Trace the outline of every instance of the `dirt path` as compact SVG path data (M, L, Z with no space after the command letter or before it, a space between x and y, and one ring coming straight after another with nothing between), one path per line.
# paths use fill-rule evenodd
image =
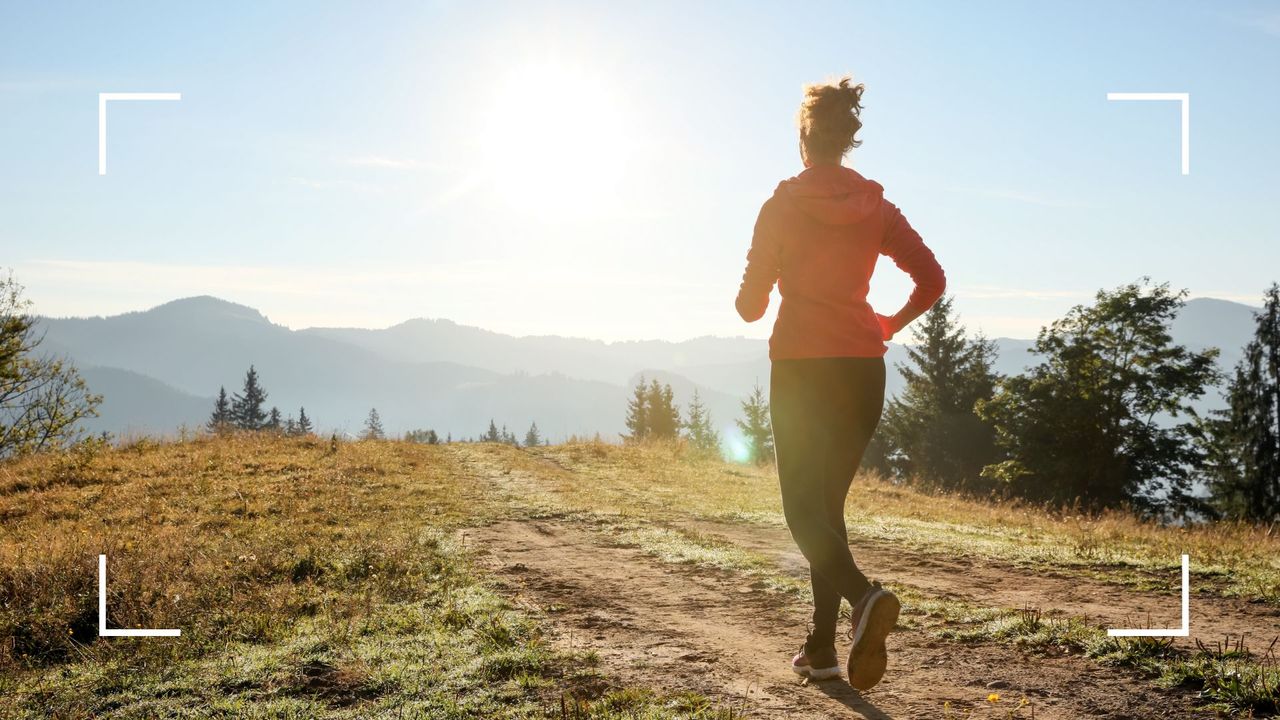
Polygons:
M1035 607L1082 618L1103 627L1120 628L1143 627L1176 628L1181 626L1180 590L1176 576L1174 590L1160 593L1145 592L1092 580L1049 573L1036 573L1023 568L963 558L948 559L911 553L859 538L852 542L855 559L867 575L909 585L937 597L964 600L984 607L1005 608ZM1251 647L1262 652L1280 632L1280 609L1239 599L1191 594L1191 636L1174 641L1180 646L1192 649L1196 638L1210 644L1243 634ZM808 578L808 566L785 528L705 521L685 521L677 525L761 554L772 559L782 570L797 577Z
M660 563L636 548L620 547L588 526L558 520L508 521L466 531L466 542L518 601L541 611L549 619L553 643L598 653L603 672L619 681L669 691L694 690L757 718L947 718L944 703L951 702L950 718L1032 717L1030 707L1009 715L1024 694L1033 706L1035 718L1172 718L1213 716L1192 710L1192 700L1186 693L1156 692L1150 683L1077 657L1035 657L995 644L963 645L939 640L922 631L901 630L891 638L891 674L875 689L860 696L841 680L803 685L788 668L790 654L803 638L808 609L785 596L761 591L734 574ZM781 553L772 540L752 529L749 543L732 531L721 533L728 541L758 548L761 542ZM995 682L1003 699L993 704L985 700Z

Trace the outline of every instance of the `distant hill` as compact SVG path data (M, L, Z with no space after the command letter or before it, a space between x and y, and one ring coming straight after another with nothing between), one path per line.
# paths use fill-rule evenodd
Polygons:
M201 397L183 392L153 378L131 371L106 367L81 367L80 372L92 391L103 394L103 402L99 409L99 417L88 421L87 429L93 432L108 431L121 436L167 434L184 425L193 429L203 425L207 419L213 402L213 397Z
M554 363L531 364L532 371L518 370L522 349L501 343L515 339L458 325L449 345L434 344L415 361L409 350L377 352L350 339L362 333L296 331L274 324L254 309L205 296L170 302L147 311L102 318L42 319L47 349L70 356L83 368L92 389L107 397L93 428L122 432L158 431L204 422L220 385L237 391L248 366L254 363L270 395L267 402L294 416L303 405L320 429L357 433L370 407L377 407L387 430L395 433L426 426L458 437L479 435L493 418L520 436L536 420L545 435L558 439L570 435L615 434L622 431L629 379L645 364L617 370L611 381L547 371ZM737 399L708 388L702 392L714 415L727 426L735 415ZM709 357L726 357L722 348L758 341L709 339L695 344L709 349ZM644 359L667 357L671 343L635 343ZM605 344L551 337L546 344L564 346L571 358L578 347L601 349ZM485 361L486 368L442 359L453 356L483 361L491 352L509 359ZM677 380L672 384L691 388L689 383Z
M295 331L273 323L255 309L207 296L178 300L144 311L108 317L41 320L48 350L68 355L81 367L92 389L107 397L93 428L120 433L169 431L180 425L203 424L220 385L234 393L250 363L256 366L270 395L267 402L294 416L302 404L321 429L356 433L370 407L377 407L390 433L426 426L457 437L481 434L491 417L520 436L534 420L549 437L621 433L628 390L640 375L670 383L682 405L697 387L722 430L730 430L741 400L756 382L768 387L767 342L753 339L704 337L681 342L655 341L613 342L553 336L515 337L441 320L411 320L386 329L315 328ZM1189 300L1172 331L1176 340L1196 348L1221 347L1224 370L1234 364L1253 329L1253 307L1215 299ZM1027 339L998 338L998 371L1011 375L1035 361ZM905 361L905 348L892 342L886 359L891 365ZM901 390L901 376L889 373L888 393ZM1216 392L1205 404L1219 403Z
M1212 347L1220 348L1219 365L1224 371L1232 368L1241 360L1243 347L1253 335L1256 325L1254 315L1260 308L1229 301L1208 298L1189 300L1173 324L1172 334L1176 341L1196 350Z
M442 320L415 319L382 330L333 328L315 328L298 331L302 335L339 341L367 349L390 359L405 362L446 361L483 368L501 373L560 373L571 377L622 384L640 369L650 367L678 370L695 365L752 361L767 353L765 341L742 338L703 337L681 342L657 341L636 341L607 343L597 340L551 336L516 337Z

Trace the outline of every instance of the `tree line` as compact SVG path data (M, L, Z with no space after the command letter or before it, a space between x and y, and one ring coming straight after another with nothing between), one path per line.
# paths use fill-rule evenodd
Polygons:
M1037 361L1024 372L1004 377L994 371L995 345L981 336L969 336L954 313L951 298L942 299L913 327L907 362L899 366L906 388L889 402L864 464L894 479L940 490L1024 498L1052 505L1097 509L1125 506L1151 516L1280 520L1280 284L1270 286L1241 359L1226 375L1216 368L1217 349L1192 350L1173 342L1170 329L1188 294L1145 279L1098 293L1091 304L1078 305L1040 331L1030 351ZM0 459L86 441L82 422L94 416L102 397L92 393L71 363L40 351L41 338L20 286L10 277L0 279ZM671 386L641 378L626 408L627 441L682 438L696 449L718 454L722 439L698 393L683 410L675 404ZM239 392L231 396L221 387L207 426L216 433L233 429L303 435L315 432L312 420L301 407L296 419L266 405L268 395L252 365ZM757 385L735 422L747 447L746 460L772 462L767 398ZM1201 418L1192 404L1225 380L1226 408ZM492 421L478 440L519 444L514 434ZM361 437L385 437L380 416L372 408ZM441 442L433 430L413 430L404 438L416 442ZM525 446L545 442L534 422L524 437Z
M1217 348L1194 351L1172 341L1170 329L1188 294L1145 279L1097 294L1092 304L1078 306L1040 331L1030 351L1038 361L1023 373L1005 377L994 372L995 345L980 335L969 337L953 311L951 298L940 300L913 329L913 344L907 346L908 362L897 366L906 381L905 389L887 404L881 425L863 464L890 477L936 489L983 495L1015 496L1058 506L1077 506L1087 510L1126 506L1148 516L1280 520L1280 286L1269 288L1252 337L1226 388L1227 408L1202 418L1191 404L1224 379L1215 364Z
M719 454L721 438L714 426L712 417L696 389L683 415L674 401L674 394L670 385L661 383L655 378L647 383L642 374L627 405L625 424L628 432L623 436L625 441L634 442L649 440L671 440L682 437L697 452Z
M246 372L241 391L229 397L224 386L220 387L219 392L214 402L214 408L206 425L208 430L215 433L224 433L232 430L273 432L291 436L303 436L312 434L315 429L304 408L300 406L297 420L291 415L283 419L279 408L274 406L267 410L265 404L268 394L260 381L255 366L251 365Z

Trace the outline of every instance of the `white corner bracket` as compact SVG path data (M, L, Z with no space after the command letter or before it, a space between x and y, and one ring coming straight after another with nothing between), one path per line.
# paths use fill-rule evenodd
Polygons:
M1189 109L1190 97L1189 93L1143 93L1111 92L1106 95L1108 101L1179 101L1181 105L1181 175L1189 175Z
M178 629L110 629L106 627L107 608L106 604L107 586L106 574L107 562L106 555L99 554L99 621L98 626L99 636L106 637L178 637L182 632Z
M1182 594L1181 599L1181 628L1175 629L1108 629L1107 634L1111 637L1188 637L1190 629L1189 604L1189 558L1188 554L1182 554L1181 561Z
M181 100L181 93L98 93L98 118L99 140L98 144L99 156L99 166L98 175L106 175L106 154L107 140L106 136L107 128L106 114L108 101L137 100Z

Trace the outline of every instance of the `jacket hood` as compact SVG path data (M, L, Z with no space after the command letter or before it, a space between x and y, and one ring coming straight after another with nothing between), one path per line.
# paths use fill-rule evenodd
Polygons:
M827 225L850 225L863 221L880 207L883 201L883 186L864 177L853 169L836 165L821 165L808 168L798 175L780 183L775 194L788 198L805 215Z

